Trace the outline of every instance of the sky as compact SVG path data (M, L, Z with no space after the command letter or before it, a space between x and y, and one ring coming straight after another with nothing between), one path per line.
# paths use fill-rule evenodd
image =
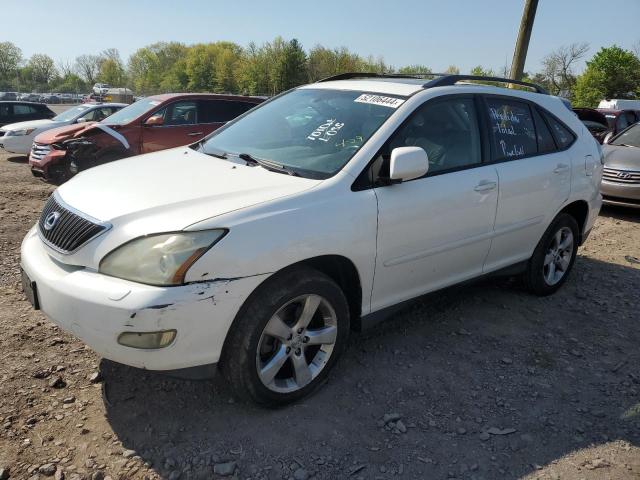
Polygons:
M65 0L4 0L0 9L0 41L11 41L21 49L25 59L35 53L46 53L56 61L71 61L82 53L96 54L108 48L118 48L124 61L138 48L159 41L179 41L187 44L222 40L235 42L243 46L252 41L260 44L280 35L286 39L297 38L307 50L318 44L328 47L344 46L361 55L382 56L386 63L397 68L408 64L425 64L434 71L442 71L453 64L465 72L477 65L501 70L506 63L510 63L525 0L343 0L339 1L245 0L228 1L208 0L114 0L95 2ZM615 44L629 49L640 42L640 32L637 27L640 16L640 0L540 0L524 71L537 71L545 55L562 45L587 41L591 46L587 59L602 47ZM584 59L578 69L584 68Z

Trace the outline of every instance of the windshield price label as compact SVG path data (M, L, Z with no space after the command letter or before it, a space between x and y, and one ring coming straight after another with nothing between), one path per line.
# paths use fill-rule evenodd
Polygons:
M405 100L396 98L370 94L362 94L353 101L363 103L378 105L397 109Z
M317 127L306 139L316 141L317 140L327 142L334 136L335 136L344 125L344 123L336 122L336 119L327 119L326 122Z

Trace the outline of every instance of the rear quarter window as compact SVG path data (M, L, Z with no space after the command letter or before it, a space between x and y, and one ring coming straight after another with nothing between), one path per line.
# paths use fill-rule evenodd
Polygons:
M576 137L574 133L567 127L547 112L543 112L545 118L550 127L558 148L562 150L568 148L574 141Z

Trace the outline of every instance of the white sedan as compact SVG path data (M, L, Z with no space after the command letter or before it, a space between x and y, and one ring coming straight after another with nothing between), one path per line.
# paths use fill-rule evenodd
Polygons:
M29 155L34 138L39 134L48 130L76 123L95 121L100 121L128 105L121 103L97 103L95 104L86 104L73 107L51 119L34 120L5 125L4 127L0 128L0 145L8 152L16 154Z

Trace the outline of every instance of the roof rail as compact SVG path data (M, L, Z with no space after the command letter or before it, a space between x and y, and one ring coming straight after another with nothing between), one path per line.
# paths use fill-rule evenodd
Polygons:
M549 94L547 90L537 84L499 77L452 74L440 73L403 74L385 73L355 72L348 72L328 77L317 81L316 83L339 80L345 80L359 78L411 78L415 79L428 78L434 78L424 84L422 88L431 88L439 86L451 86L456 84L457 82L467 80L485 82L492 82L525 86L541 94Z
M460 81L467 80L487 82L495 82L508 84L521 85L533 89L535 92L548 95L548 91L539 85L533 83L499 77L480 76L470 75L446 74L424 84L424 88L431 88L439 86L450 86L455 84Z
M385 73L361 72L347 72L324 78L316 81L316 83L339 80L345 80L357 78L413 78L417 79L438 76L442 74L435 74L431 73L427 74L407 74Z

